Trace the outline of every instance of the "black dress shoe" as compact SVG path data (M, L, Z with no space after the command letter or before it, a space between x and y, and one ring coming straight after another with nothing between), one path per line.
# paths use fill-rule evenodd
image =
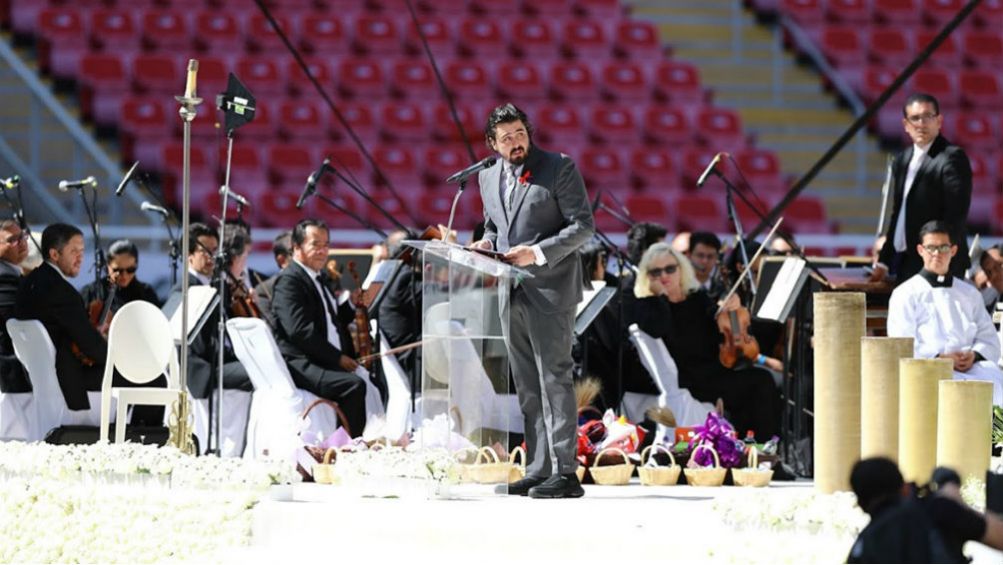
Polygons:
M553 475L540 484L529 489L528 495L532 498L578 498L584 496L584 491L575 473L564 475Z
M527 476L527 477L506 485L498 485L495 489L495 494L504 494L520 496L526 496L531 488L541 484L545 481L545 478L539 477Z

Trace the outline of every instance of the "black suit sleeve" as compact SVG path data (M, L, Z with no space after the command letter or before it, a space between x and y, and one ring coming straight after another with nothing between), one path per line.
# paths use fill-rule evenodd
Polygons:
M972 194L972 173L969 161L962 148L955 146L949 146L945 151L946 162L941 171L941 178L944 201L943 202L943 218L957 234L964 233Z
M317 293L310 281L289 273L278 277L273 290L272 309L277 325L281 330L282 335L306 355L308 359L322 366L337 367L343 352L332 345L326 338L326 318L320 305L308 293ZM309 304L317 305L314 312L307 308Z
M85 309L81 307L81 299L73 289L67 285L64 289L57 287L51 294L51 299L46 307L49 311L50 315L49 319L58 320L69 336L72 342L76 344L83 354L99 363L103 364L107 356L107 343L101 335L90 323Z
M886 237L884 244L879 252L878 261L886 266L890 269L895 255L894 240L895 227L897 224L898 216L901 212L902 200L902 194L898 191L899 181L905 173L905 165L903 164L904 154L899 154L894 161L892 167L891 189L893 193L893 205L891 217L884 234Z

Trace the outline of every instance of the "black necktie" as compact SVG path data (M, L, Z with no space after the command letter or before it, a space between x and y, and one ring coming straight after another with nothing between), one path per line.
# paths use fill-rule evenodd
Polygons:
M331 318L332 325L337 329L338 328L336 311L334 306L325 289L326 283L322 275L317 275L316 280L320 286L320 293L325 304L327 311Z

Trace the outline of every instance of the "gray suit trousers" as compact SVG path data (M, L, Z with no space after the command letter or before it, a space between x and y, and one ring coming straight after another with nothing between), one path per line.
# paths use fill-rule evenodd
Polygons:
M574 308L553 313L544 313L532 306L526 292L517 287L511 294L508 329L505 335L518 399L525 423L525 436L527 451L527 476L546 477L556 473L567 474L574 472L577 466L577 411L573 385L573 362L571 353L573 338Z

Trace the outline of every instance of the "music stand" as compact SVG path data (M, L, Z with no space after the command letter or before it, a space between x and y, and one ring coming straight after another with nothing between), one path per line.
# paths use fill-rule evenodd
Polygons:
M616 293L617 289L606 285L600 281L593 281L593 285L598 282L604 285L591 291L586 291L582 299L577 308L574 329L574 333L576 337L582 336L602 310L610 301Z
M780 261L773 257L766 258L761 264L758 283L760 292L757 293L753 302L752 309L756 318L770 320L782 323L788 318L810 272L805 261L797 256L789 256Z
M209 285L194 285L189 287L188 306L189 320L195 320L195 324L189 324L187 342L191 345L211 316L214 308L218 305L219 297L216 288ZM172 334L176 344L181 344L181 310L182 296L179 290L171 293L161 310L169 319L172 330Z

